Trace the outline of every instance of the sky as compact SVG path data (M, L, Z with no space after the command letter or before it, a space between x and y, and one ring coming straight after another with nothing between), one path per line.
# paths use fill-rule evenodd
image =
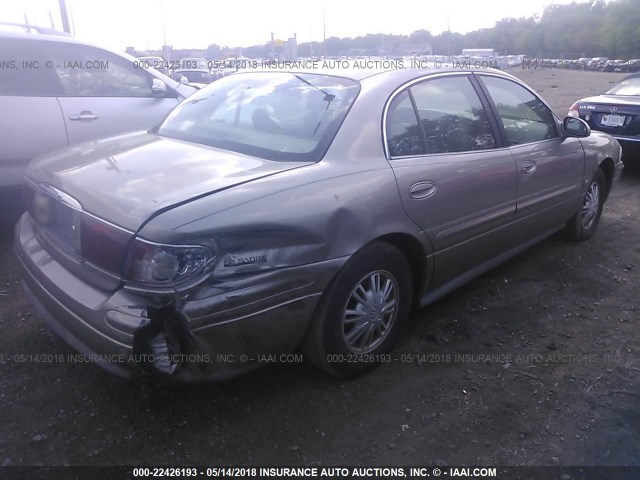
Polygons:
M158 49L164 40L175 48L204 48L213 43L223 46L241 47L266 43L272 31L277 39L286 39L296 33L298 42L322 41L324 17L326 36L353 37L370 33L407 34L423 28L435 35L449 29L462 33L493 26L501 18L517 18L542 14L545 4L569 4L573 0L522 0L518 1L478 0L290 0L66 0L78 38L118 50L131 46L139 50ZM24 23L25 13L31 24L50 26L52 17L54 26L61 28L58 0L0 0L0 21Z

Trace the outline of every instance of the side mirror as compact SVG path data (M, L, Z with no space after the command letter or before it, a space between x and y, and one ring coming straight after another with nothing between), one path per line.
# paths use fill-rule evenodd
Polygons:
M167 86L164 81L161 80L157 78L153 78L152 81L151 89L153 94L156 95L165 95L167 92Z
M563 130L566 135L572 137L588 137L591 132L590 126L583 120L579 118L568 116L563 121Z

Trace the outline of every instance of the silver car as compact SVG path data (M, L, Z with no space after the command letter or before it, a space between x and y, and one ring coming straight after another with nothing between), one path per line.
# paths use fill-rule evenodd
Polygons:
M0 189L20 187L27 164L37 156L72 144L134 130L147 129L159 121L181 101L197 89L180 84L154 70L144 68L144 63L132 57L82 42L67 35L36 27L25 27L27 32L1 30L5 26L20 27L0 23L0 131Z
M569 117L562 123L532 90L511 75L495 71L438 70L429 71L249 72L228 76L206 87L179 105L154 130L101 140L38 159L30 164L25 187L29 208L16 227L15 245L28 295L43 317L67 342L105 368L127 377L147 375L192 382L223 379L280 359L299 348L315 365L338 376L354 376L387 359L412 309L425 305L561 229L573 240L587 240L596 230L604 202L622 169L620 144L608 134L593 131L580 119Z

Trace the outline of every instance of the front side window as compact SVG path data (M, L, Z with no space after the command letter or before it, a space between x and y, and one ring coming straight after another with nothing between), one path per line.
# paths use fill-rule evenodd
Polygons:
M154 131L159 135L212 146L272 160L297 161L319 161L331 142L359 91L359 84L351 80L327 75L268 72L231 75L219 80L200 90L176 107Z
M469 79L465 76L458 76L428 80L410 87L418 112L425 135L427 153L447 153L482 150L496 147L490 123L480 100Z
M47 48L47 53L62 86L64 96L95 97L152 97L151 78L143 69L135 69L133 64L121 58L99 49L87 46L62 43L56 43Z
M507 146L516 145L540 141L557 137L558 133L554 117L550 109L538 98L527 89L512 81L494 77L482 76L482 80L492 98L504 127Z

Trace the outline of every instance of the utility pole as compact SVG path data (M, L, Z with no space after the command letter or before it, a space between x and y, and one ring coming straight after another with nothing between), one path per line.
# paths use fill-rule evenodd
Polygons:
M448 59L446 60L450 61L451 57L451 40L450 21L450 17L451 16L447 15L447 34L448 32L447 39L447 55Z
M161 18L163 38L162 54L163 58L166 54L165 60L171 62L170 54L169 50L167 46L166 35L165 23L164 0L160 0L160 6Z

